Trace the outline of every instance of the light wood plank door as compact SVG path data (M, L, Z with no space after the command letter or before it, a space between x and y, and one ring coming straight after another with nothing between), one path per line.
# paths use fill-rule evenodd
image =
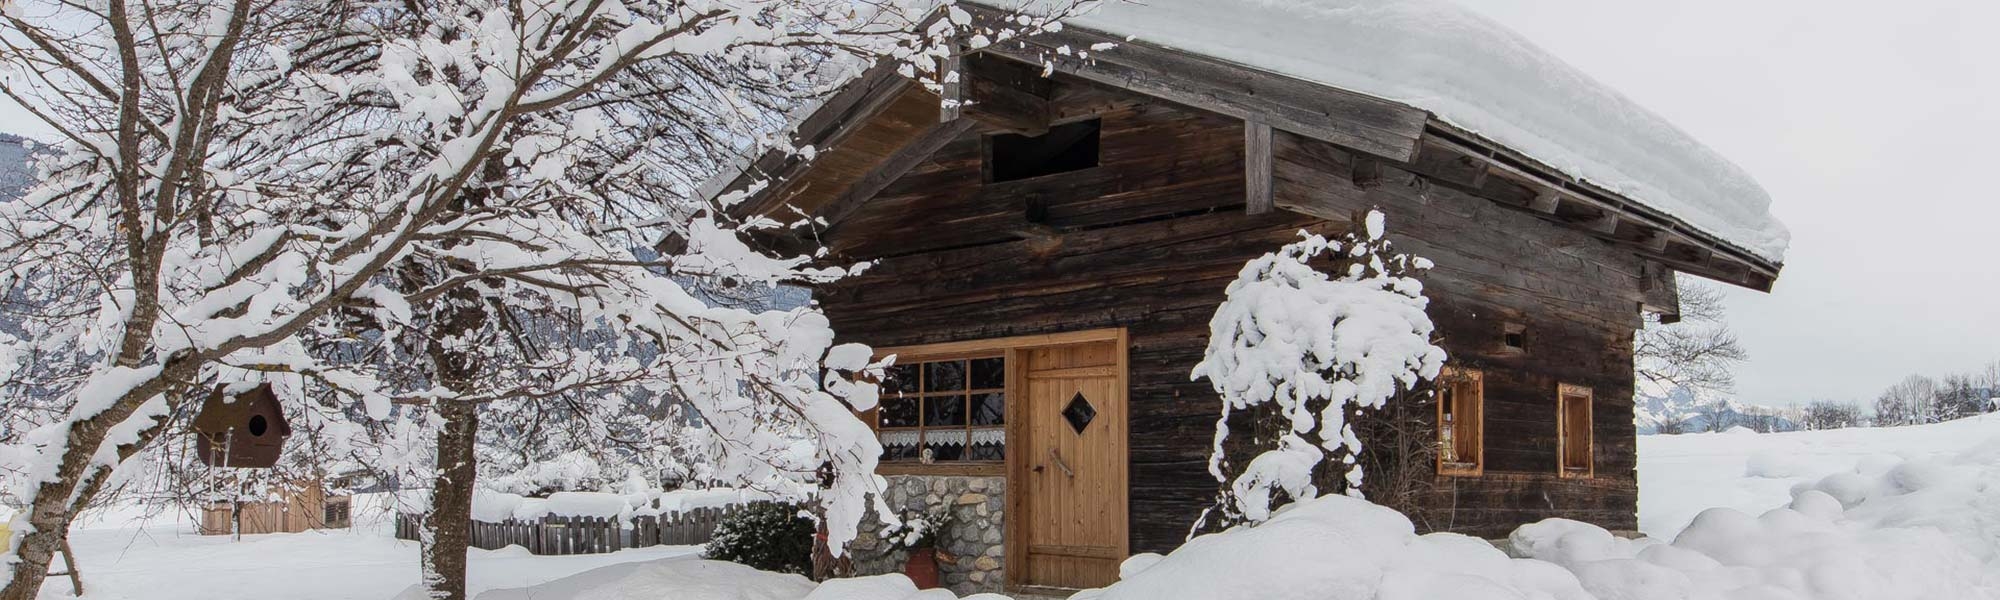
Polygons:
M1018 547L1026 552L1025 571L1019 580L1023 585L1062 588L1100 587L1114 582L1128 547L1127 527L1126 402L1124 354L1121 343L1109 341L1027 349L1018 355L1026 358L1022 372L1026 389L1025 439L1016 458L1021 462L1026 514L1009 522L1025 524L1025 538Z

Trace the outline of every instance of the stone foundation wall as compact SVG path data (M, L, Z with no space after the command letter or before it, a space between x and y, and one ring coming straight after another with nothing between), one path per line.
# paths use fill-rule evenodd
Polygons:
M1003 554L1004 536L1003 514L1005 477L898 475L888 477L887 504L899 513L928 512L931 507L949 506L955 518L954 524L939 539L940 554L949 554L957 562L949 563L940 557L941 583L958 595L1003 591L1005 583ZM907 552L892 549L877 536L882 526L873 515L863 521L859 536L850 548L857 574L870 575L903 572Z

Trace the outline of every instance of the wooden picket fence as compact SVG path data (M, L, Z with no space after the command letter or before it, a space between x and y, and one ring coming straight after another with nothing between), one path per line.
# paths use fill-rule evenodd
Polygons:
M471 521L470 535L472 547L493 550L516 544L536 555L571 555L615 552L622 549L663 545L690 545L706 543L711 540L715 529L722 519L738 510L734 506L726 508L704 508L658 516L637 516L632 518L630 528L625 528L616 518L547 516L539 521L508 520L500 523ZM420 515L399 512L395 520L396 539L417 540L421 532Z

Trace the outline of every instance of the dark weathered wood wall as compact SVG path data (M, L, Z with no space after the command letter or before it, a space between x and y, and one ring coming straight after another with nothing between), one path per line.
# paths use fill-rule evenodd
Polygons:
M1639 261L1594 239L1454 191L1433 187L1394 167L1368 169L1369 189L1354 185L1347 154L1327 144L1278 133L1275 198L1284 211L1245 215L1242 122L1081 82L1062 81L1053 95L1057 119L1103 118L1101 165L1093 169L1016 182L982 184L982 126L954 140L839 224L827 241L843 258L881 261L864 274L823 290L819 297L843 338L879 347L1116 327L1130 330L1132 549L1164 552L1178 545L1216 488L1205 468L1218 400L1206 382L1188 380L1207 343L1208 323L1226 285L1245 261L1293 240L1301 228L1330 234L1345 227L1346 216L1373 204L1390 213L1392 240L1439 263L1427 284L1446 347L1457 363L1487 370L1487 476L1442 481L1436 503L1458 507L1440 527L1490 536L1543 516L1565 516L1620 529L1633 529L1636 498L1631 417L1631 335L1637 320ZM1556 382L1587 384L1596 389L1597 477L1591 481L1556 478ZM1502 322L1528 325L1529 349L1515 356L1499 349Z

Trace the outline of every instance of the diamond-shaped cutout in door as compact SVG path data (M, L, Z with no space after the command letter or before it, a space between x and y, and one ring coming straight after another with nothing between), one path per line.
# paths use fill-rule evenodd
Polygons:
M1079 391L1073 397L1062 411L1062 415L1079 435L1093 420L1097 413L1096 409L1089 403Z

